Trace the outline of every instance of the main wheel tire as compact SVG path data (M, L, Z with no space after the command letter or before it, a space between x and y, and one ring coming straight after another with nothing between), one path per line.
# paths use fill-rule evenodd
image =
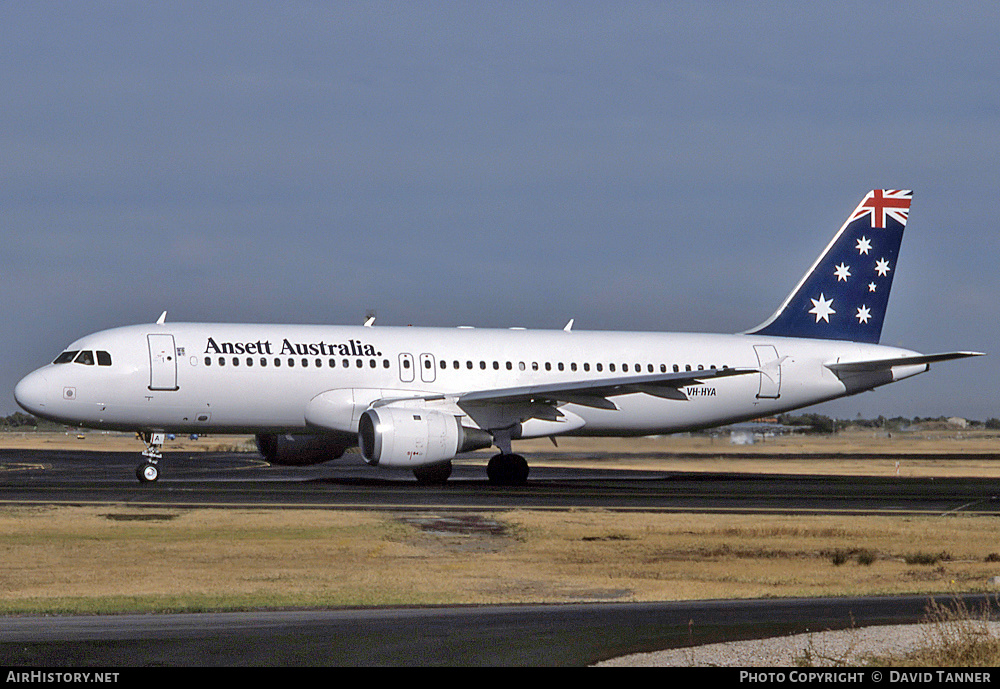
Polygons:
M427 485L438 485L446 483L452 472L452 464L450 460L442 463L420 467L413 469L413 473L419 483Z
M529 473L529 468L527 462L522 456L515 454L498 454L490 459L487 469L487 475L490 483L496 485L519 486L525 484Z

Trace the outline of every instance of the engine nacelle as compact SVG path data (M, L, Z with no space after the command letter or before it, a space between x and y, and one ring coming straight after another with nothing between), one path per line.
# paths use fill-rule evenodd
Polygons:
M301 466L321 463L341 457L347 449L356 443L356 437L350 433L308 435L300 434L256 434L256 443L259 451L269 463L277 465Z
M455 415L418 407L383 407L367 410L360 418L358 439L362 454L366 462L373 465L410 468L439 463L452 459L458 454L488 447L493 444L492 435L479 429L464 427Z

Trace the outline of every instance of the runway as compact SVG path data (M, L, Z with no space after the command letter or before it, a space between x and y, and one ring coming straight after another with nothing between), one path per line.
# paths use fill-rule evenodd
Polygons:
M94 504L121 503L178 507L193 506L290 507L393 510L398 509L474 510L515 508L546 509L598 508L616 510L782 514L878 514L887 515L970 513L1000 514L1000 486L994 478L913 478L602 469L547 465L545 456L536 458L527 486L498 488L486 482L484 457L456 461L452 478L443 486L418 485L410 472L383 470L367 466L354 454L342 460L312 467L269 466L253 453L169 453L161 463L163 477L156 484L140 484L133 476L139 453L19 450L0 450L0 504Z
M0 663L9 666L200 666L371 665L580 666L627 654L695 644L867 625L915 622L926 612L927 596L909 597L670 602L281 611L239 613L5 618L0 625ZM997 515L994 479L853 477L577 468L540 457L525 487L494 487L487 483L482 458L456 462L453 478L444 486L419 486L410 474L373 470L355 457L315 467L271 467L249 453L171 453L163 460L163 479L147 486L134 480L137 453L2 450L0 454L0 505L75 505L190 506L449 511L521 509L561 510L582 509L770 514L942 515L959 513Z

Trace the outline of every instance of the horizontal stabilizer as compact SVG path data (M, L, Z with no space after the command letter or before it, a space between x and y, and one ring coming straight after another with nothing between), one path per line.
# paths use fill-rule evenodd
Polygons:
M959 351L935 354L860 361L838 362L826 363L826 367L835 373L844 372L867 372L885 370L898 366L903 366L927 364L943 361L984 355L984 353Z

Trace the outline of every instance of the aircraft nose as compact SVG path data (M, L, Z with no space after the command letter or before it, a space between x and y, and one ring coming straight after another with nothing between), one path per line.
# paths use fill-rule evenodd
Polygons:
M48 381L44 373L39 370L26 375L15 387L14 394L16 402L24 409L30 413L37 415L44 414L48 399Z

